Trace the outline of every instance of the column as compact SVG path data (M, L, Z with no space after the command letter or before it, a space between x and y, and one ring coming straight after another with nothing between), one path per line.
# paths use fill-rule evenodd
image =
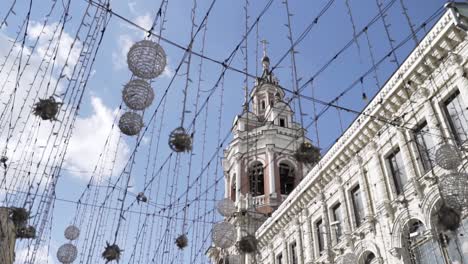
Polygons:
M420 93L424 99L424 106L423 104L425 115L426 120L430 133L430 134L434 141L434 145L439 145L443 142L443 138L442 129L440 122L437 117L437 114L432 103L431 102L430 97L431 99L431 93L429 89L421 87L417 89L422 92L420 92Z
M14 260L15 252L15 246L16 236L15 227L14 223L10 220L9 215L9 209L1 206L0 211L0 263L9 264L13 264Z
M404 169L406 173L408 178L408 183L413 178L416 176L414 162L408 146L408 142L406 138L406 129L399 129L401 128L397 129L397 137L398 143L404 164Z
M276 193L275 174L275 162L273 149L272 147L268 147L267 149L268 167L269 185L270 197L276 198Z
M241 195L241 188L242 184L241 182L242 168L241 159L238 157L236 157L236 195L236 204L240 201Z
M271 264L275 264L275 254L273 249L273 245L271 243L267 246L269 247L269 252L270 260Z
M298 262L298 264L303 264L304 262L304 251L301 249L303 249L302 232L301 224L298 218L295 218L294 220L295 230L296 250L296 254Z
M331 232L330 228L330 224L325 196L322 192L320 195L321 202L322 218L324 230L320 230L324 235L324 246L325 252L329 253L329 251L332 247L331 242L331 238L330 234Z
M380 161L380 154L378 151L378 145L374 142L370 142L369 145L371 158L369 162L369 169L368 173L375 176L370 177L371 181L371 188L375 190L374 194L374 198L376 203L376 207L379 208L385 203L388 202L389 198L386 184L386 180L384 175Z
M314 255L313 239L312 234L312 230L311 223L309 217L309 211L307 208L303 210L303 222L302 222L304 233L303 253L304 257L304 262L305 264L309 264L313 263Z
M343 231L343 236L344 234L346 240L351 237L349 237L351 233L351 229L350 218L348 213L349 211L348 204L346 198L345 190L343 186L342 178L340 176L336 176L336 178L339 188L339 198L341 205L342 206L341 211L343 214L343 219L344 223L342 223Z
M452 68L455 74L455 82L460 92L460 94L462 98L465 103L465 105L468 105L468 78L467 78L463 64L464 64L464 59L461 55L454 53L450 53L450 55L448 59L449 65L453 67Z
M230 198L231 193L230 184L231 180L232 180L229 174L225 172L224 177L225 175L225 198Z
M363 192L363 201L366 219L370 219L373 218L373 214L372 201L370 194L371 190L368 185L368 181L367 181L365 169L364 169L362 157L356 154L356 158L355 162L358 169L358 178L359 186L362 188Z
M282 251L283 259L284 263L290 263L289 261L289 257L288 246L287 241L285 235L283 231L281 231L280 238L281 236L283 250Z

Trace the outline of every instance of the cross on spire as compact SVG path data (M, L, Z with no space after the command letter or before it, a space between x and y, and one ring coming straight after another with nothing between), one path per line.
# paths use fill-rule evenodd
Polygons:
M260 41L262 43L263 49L263 56L265 57L266 55L267 45L270 44L267 40L264 39Z

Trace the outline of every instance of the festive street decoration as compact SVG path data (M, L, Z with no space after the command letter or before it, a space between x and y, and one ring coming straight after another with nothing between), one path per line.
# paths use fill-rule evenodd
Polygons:
M119 123L118 125L122 133L129 136L133 136L138 134L141 130L143 126L143 118L139 114L132 112L125 112L120 118Z
M65 229L64 234L65 238L69 240L75 240L79 237L80 233L80 229L72 224Z
M122 251L117 244L114 244L110 245L107 241L106 243L106 247L103 253L102 252L102 256L106 261L106 263L110 262L115 260L115 261L119 262Z
M149 40L143 40L134 44L130 49L127 55L127 60L128 66L131 72L136 76L140 78L147 79L152 79L158 77L164 70L166 66L166 56L165 52L161 46L157 43Z
M188 239L186 235L184 234L181 235L177 237L175 242L177 247L180 249L183 249L188 246Z
M235 205L233 201L231 199L227 198L225 198L217 203L217 209L220 214L225 217L229 217L233 215L236 211L237 210Z
M236 243L237 237L237 231L235 227L235 226L230 223L226 222L219 222L214 225L212 229L212 240L215 246L224 249L228 248L232 246Z
M300 162L311 164L316 164L320 159L320 151L319 149L308 142L303 142L296 151L294 155L295 159Z
M133 110L143 110L150 106L154 99L154 92L152 88L148 82L142 79L134 79L127 83L122 92L122 96L123 100L127 106L129 108Z
M77 247L70 243L68 243L59 247L58 251L57 252L57 259L62 263L67 264L71 263L76 260L78 252Z
M257 245L258 243L256 238L252 235L247 235L243 237L235 244L240 253L254 253L257 249Z
M192 139L191 135L188 134L183 127L179 127L177 128L171 132L169 139L169 145L172 150L176 152L188 152L192 150Z
M461 156L459 151L457 147L455 145L449 144L443 144L438 148L436 152L435 157L436 164L443 168L447 170L456 170L458 167L462 162Z
M456 172L452 172L444 175L439 178L439 186L440 194L443 200L447 206L458 211L462 211L463 209L467 208L468 192L468 174Z
M57 120L56 117L58 113L59 109L62 104L63 103L57 102L56 102L55 98L51 96L47 99L39 99L39 102L38 102L34 104L33 113L34 115L38 116L43 120Z

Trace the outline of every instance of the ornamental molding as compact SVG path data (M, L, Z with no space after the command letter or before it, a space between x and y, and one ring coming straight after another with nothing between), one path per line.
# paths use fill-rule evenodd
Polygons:
M331 168L351 158L345 154L347 149L351 149L354 153L359 152L369 143L362 139L361 135L366 135L366 138L373 138L382 127L382 123L370 117L382 115L386 110L383 104L391 101L395 104L404 104L408 99L402 91L406 89L404 84L411 80L418 82L420 78L426 78L431 74L426 71L434 69L426 65L427 56L440 52L435 47L444 43L454 34L454 38L449 40L455 48L464 39L459 37L460 33L458 28L455 25L456 21L452 10L448 10L439 20L416 48L382 88L378 94L363 111L364 115L359 116L350 126L340 138L330 149L319 162L307 175L273 214L273 215L264 222L256 232L258 238L262 238L267 233L271 232L274 228L293 206L297 202L301 200L304 204L308 204L314 198L303 194L309 190L316 190L315 186L321 183L326 186L333 177L321 177Z

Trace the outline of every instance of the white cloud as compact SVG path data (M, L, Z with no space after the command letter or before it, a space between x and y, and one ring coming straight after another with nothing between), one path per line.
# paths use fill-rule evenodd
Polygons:
M119 36L117 42L117 48L112 54L113 62L113 66L115 70L120 70L126 68L127 68L127 61L126 63L127 54L130 48L135 42L135 40L129 35L125 34Z
M58 262L54 256L54 251L52 246L49 250L48 250L47 246L42 246L37 251L34 263L40 263L57 264ZM27 263L27 261L31 258L32 254L33 253L29 252L28 248L24 248L16 252L15 260L14 263Z
M114 172L121 172L128 159L130 150L125 141L119 141L120 133L116 125L111 132L111 127L118 113L117 109L113 111L104 105L101 99L93 96L91 100L93 111L92 115L85 117L79 117L76 122L72 138L69 143L67 155L65 161L65 167L76 177L87 179L91 176L89 173L81 173L78 171L92 171L96 165L102 152L109 153L109 156L103 156L100 165L103 170L105 176L109 176L114 166L113 155L116 152ZM106 149L104 149L107 138L109 141Z
M151 27L153 23L153 19L149 13L146 14L141 16L137 16L135 20L135 23L140 26L147 30L149 30ZM147 34L143 32L143 35L145 35Z

